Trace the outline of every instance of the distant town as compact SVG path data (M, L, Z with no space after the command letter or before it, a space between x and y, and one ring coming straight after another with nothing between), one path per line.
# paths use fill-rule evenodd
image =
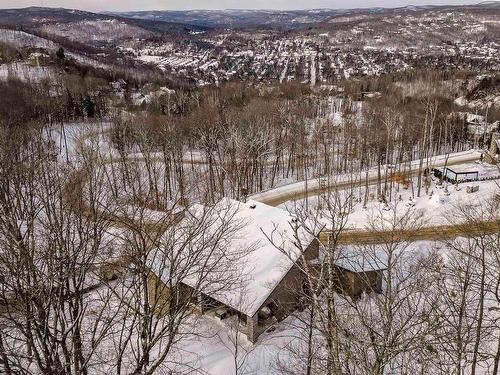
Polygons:
M141 375L309 375L500 374L500 2L485 2L474 5L352 9L139 11L94 13L75 9L39 7L0 10L0 373L8 375L107 375L111 373Z

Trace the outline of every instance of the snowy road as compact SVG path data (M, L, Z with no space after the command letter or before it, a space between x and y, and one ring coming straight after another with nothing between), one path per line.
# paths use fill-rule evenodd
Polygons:
M328 180L327 178L313 179L290 184L282 186L255 194L248 198L273 206L277 206L287 202L305 198L306 196L310 197L315 196L325 189L332 187L339 189L360 185L365 183L364 173L362 176L358 175L354 176L346 175L337 176L334 180ZM468 151L433 157L429 160L431 168L440 167L446 165L452 165L475 161L480 158L481 152L474 150ZM376 169L369 170L368 183L373 184L377 182L378 178ZM410 172L415 173L419 171L420 160L416 160L411 163ZM385 177L385 171L381 171L383 180Z
M464 224L447 225L433 226L410 230L398 231L396 238L393 231L387 232L382 231L378 232L363 230L345 230L340 237L340 243L346 245L370 245L387 243L389 239L395 242L400 242L404 241L413 242L425 240L438 241L448 240L463 236L470 237L498 233L500 229L499 223L495 221L490 222L483 222L472 224L468 223ZM320 239L323 244L327 244L331 235L331 231L325 230L320 234Z
M315 179L307 181L302 181L278 187L252 195L248 198L273 206L278 206L288 202L315 196L329 187L334 187L341 189L367 183L363 173L356 176L342 175L329 179ZM485 222L475 228L465 228L460 225L433 225L414 231L407 231L401 234L403 240L418 241L416 240L453 238L467 233L466 229L472 230L472 233L490 233L499 232L498 223ZM428 161L431 168L453 165L476 161L480 158L481 152L476 150L472 150L452 154L433 157ZM375 233L360 229L346 230L341 239L343 243L355 244L380 243L387 239L387 233L381 232ZM193 152L185 162L199 164L204 163L202 155ZM377 169L371 169L368 173L368 184L372 185L378 182ZM414 160L407 166L407 170L414 174L418 172L420 160ZM91 131L79 138L80 144L85 143L86 136L96 136ZM329 231L324 231L321 236L322 242L327 242ZM131 154L127 157L133 159L142 159L142 154ZM385 179L385 171L381 172L381 178ZM111 160L107 160L103 163L114 162ZM427 164L425 159L423 165Z

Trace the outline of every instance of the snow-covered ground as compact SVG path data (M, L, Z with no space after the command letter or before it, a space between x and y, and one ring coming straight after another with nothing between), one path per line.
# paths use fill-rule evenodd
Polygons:
M14 77L22 81L29 82L37 82L46 79L50 79L54 77L55 73L53 69L49 67L39 66L35 66L25 62L18 62L20 63L0 64L0 80L6 80Z
M404 188L401 184L394 183L391 200L386 203L377 200L376 186L370 186L366 208L363 207L365 192L364 187L355 188L353 192L353 204L352 209L347 219L346 229L357 230L366 229L369 223L386 221L393 217L396 210L397 215L402 215L409 211L421 220L424 226L432 226L447 225L451 223L455 223L459 220L457 212L458 208L464 205L479 207L487 204L488 199L500 192L500 170L495 166L487 164L466 163L455 165L454 169L479 171L479 177L498 177L498 180L480 181L460 184L457 186L445 183L439 187L439 180L434 177L427 194L422 186L421 196L417 198L417 191L416 180L413 184L413 191L411 187ZM320 210L320 215L324 224L330 225L327 212L322 213L319 204L325 199L314 196L307 199L308 207ZM283 203L280 207L293 212L298 207L305 207L305 199ZM467 193L467 186L479 186L479 191L472 193Z
M235 366L239 366L242 373L265 374L275 374L276 359L288 356L287 350L304 332L300 330L301 318L293 315L260 336L258 342L253 346L244 335L238 335L230 325L211 316L195 316L191 322L196 325L196 334L188 335L177 343L174 353L165 363L171 364L175 362L180 369L192 368L198 373L220 375L236 373ZM407 189L393 187L392 200L386 205L396 206L396 210L412 210L422 215L428 225L446 223L446 216L452 211L453 207L465 201L469 204L478 205L499 190L495 180L473 183L479 185L479 192L470 194L465 191L468 184L460 184L457 191L453 185L448 186L449 195L445 195L445 189L437 187L434 180L427 195L423 188L421 198L413 198L410 205L410 198L413 194L411 188ZM88 144L97 141L99 148L104 147L103 155L109 145L106 136L101 133L108 128L110 124L98 124L76 123L66 125L62 128L54 128L49 135L59 148L61 157L77 158L79 144L83 141ZM495 176L500 173L496 167L469 162L479 157L479 153L475 150L450 155L447 164L454 164L454 170L472 169L480 171L480 176ZM369 201L365 210L362 206L362 202L355 202L349 220L349 228L365 228L369 215L384 215L386 204L378 201L375 197ZM413 242L406 251L406 255L410 260L427 254L438 246L434 241ZM279 197L288 192L303 191L306 186L304 181L261 193L265 198L274 195ZM446 162L447 156L440 156L432 159L432 166L442 165ZM124 233L111 229L109 234L120 238ZM307 203L314 207L318 197L310 197ZM363 196L362 188L357 188L358 198ZM341 176L337 181L348 181L348 176ZM314 180L307 183L319 186L320 181ZM411 163L413 169L419 165L419 160ZM120 241L113 245L120 249ZM375 175L376 171L370 171L370 176ZM141 154L131 155L140 158ZM106 372L103 365L102 373ZM371 192L375 191L372 185Z
M0 41L18 48L22 48L26 47L33 48L42 48L51 53L55 53L60 47L60 45L50 40L33 35L22 31L12 30L0 29ZM101 69L109 70L113 68L113 65L103 63L93 58L77 53L66 51L65 53L66 57L74 59L81 64L90 66ZM20 79L33 78L39 78L42 74L46 74L47 68L33 67L28 66L19 72ZM1 71L7 68L5 67L0 70L0 79L7 73ZM15 69L13 72L18 73ZM28 77L25 76L29 73Z
M232 325L231 319L227 318L222 321L215 317L207 315L199 316L194 316L185 324L196 328L192 335L188 335L177 343L174 351L165 362L170 369L174 368L178 370L190 368L195 373L214 375L221 375L241 373L246 374L278 374L277 365L277 360L284 360L291 366L295 365L289 351L304 338L307 331L303 330L304 322L307 318L306 313L296 312L261 335L256 344L251 344L244 335L238 334ZM401 254L402 258L408 260L408 265L418 263L418 260L435 252L446 258L447 251L443 246L435 242L427 241L419 241L411 244ZM370 303L371 297L365 295L359 303ZM336 303L340 309L349 308L343 305L340 297ZM239 365L239 372L234 368Z
M466 184L460 184L458 191L455 186L449 185L446 194L444 188L436 185L436 181L432 182L427 194L422 186L421 197L417 197L416 179L414 177L413 188L406 188L394 182L391 195L387 194L388 204L378 202L375 185L370 186L366 208L363 207L365 192L363 187L355 187L354 192L353 206L348 219L347 228L352 229L363 229L367 226L369 219L379 219L390 216L394 210L401 214L409 210L421 217L427 226L447 224L454 207L464 202L473 205L479 205L498 191L497 181L488 181L476 182L479 187L479 192L470 194L466 192ZM101 134L110 127L109 123L98 124L86 123L76 123L54 128L51 137L59 148L61 158L74 158L77 153L78 140L83 140L88 145L94 142L93 149L97 147L104 157L117 156L108 141L107 134ZM281 208L294 211L297 205L302 206L306 203L304 198L298 199L292 195L303 194L307 190L314 191L307 200L307 204L310 209L318 209L318 191L314 192L319 186L338 185L351 181L363 181L365 175L353 176L338 176L330 181L314 180L296 182L255 194L250 199L266 203L275 199L283 201L278 203ZM449 155L448 161L446 155L432 157L431 165L436 167L445 163L452 165L454 170L473 170L479 172L479 177L500 177L500 172L497 167L486 164L479 164L471 161L479 158L480 152L472 150ZM203 163L205 158L200 152L192 152L185 155L186 162ZM139 152L128 154L129 158L134 159L139 163L143 155ZM204 169L202 164L194 177L193 184L197 179L202 178ZM375 168L369 172L369 179L376 178L377 172ZM164 213L151 211L151 217L162 217ZM418 160L411 163L412 171L420 165ZM147 186L148 176L144 175L141 179L143 185ZM154 164L161 163L162 157L158 154L158 161ZM328 226L327 218L325 213L324 224ZM372 179L369 184L375 184ZM147 169L138 169L143 172ZM123 192L123 197L128 196Z
M486 181L473 184L461 184L458 191L452 184L448 186L448 195L444 192L444 187L438 188L434 183L430 191L433 195L428 195L423 192L420 198L410 199L412 195L411 190L400 189L399 193L395 193L396 199L387 204L381 203L373 197L375 190L374 186L370 189L372 196L369 200L365 208L363 208L362 198L353 205L353 209L348 218L346 229L356 230L361 230L366 229L370 222L386 221L393 217L395 208L398 215L402 215L408 211L412 212L415 216L420 218L425 226L432 226L445 225L456 222L458 208L465 203L470 206L479 207L500 190L497 184L499 181ZM466 185L479 185L479 191L475 193L466 193ZM308 204L316 208L318 202L317 197L309 198ZM293 211L293 204L288 203L280 206ZM329 225L329 220L326 212L323 216L325 225Z
M60 126L54 126L48 129L47 137L53 141L60 158L67 161L73 160L78 156L79 146L85 144L94 148L98 145L99 151L103 154L110 149L108 137L105 131L109 129L112 123L107 122L89 122L65 123Z
M45 48L50 51L55 51L59 46L55 43L49 40L21 31L4 29L0 29L0 41L14 46L18 48L23 47Z
M254 200L261 201L265 203L272 202L280 204L299 198L307 191L312 192L308 195L316 195L315 191L322 187L329 185L339 185L363 181L366 175L342 175L336 176L332 179L323 178L297 182L260 192L253 195L249 198ZM429 165L432 167L444 166L445 164L452 165L474 161L480 158L481 152L477 150L468 150L470 151L459 152L451 154L434 156L429 159ZM410 163L412 172L418 170L420 164L420 160L415 160ZM377 169L372 167L369 171L368 179L373 179L377 177ZM424 167L426 163L424 160Z

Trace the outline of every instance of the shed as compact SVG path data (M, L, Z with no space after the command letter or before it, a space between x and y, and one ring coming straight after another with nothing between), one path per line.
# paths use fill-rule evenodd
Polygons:
M339 254L334 263L335 269L337 273L338 288L340 292L353 298L358 298L364 293L372 293L370 292L382 293L383 272L387 269L387 257L385 253L381 251L368 251L355 247L345 247L340 249Z
M453 184L466 182L477 181L479 178L479 172L472 170L465 170L453 169L446 167L443 171L436 169L433 170L434 174L437 178L442 178L446 181Z

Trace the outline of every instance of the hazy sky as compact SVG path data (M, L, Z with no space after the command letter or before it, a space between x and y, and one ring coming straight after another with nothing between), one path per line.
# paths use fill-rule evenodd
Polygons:
M114 10L151 10L156 9L160 10L197 9L298 9L325 8L340 8L373 7L377 6L388 7L397 7L407 5L434 5L447 4L452 5L476 3L482 1L452 0L341 0L226 0L0 0L0 8L19 8L31 6L39 6L73 8L93 11Z

